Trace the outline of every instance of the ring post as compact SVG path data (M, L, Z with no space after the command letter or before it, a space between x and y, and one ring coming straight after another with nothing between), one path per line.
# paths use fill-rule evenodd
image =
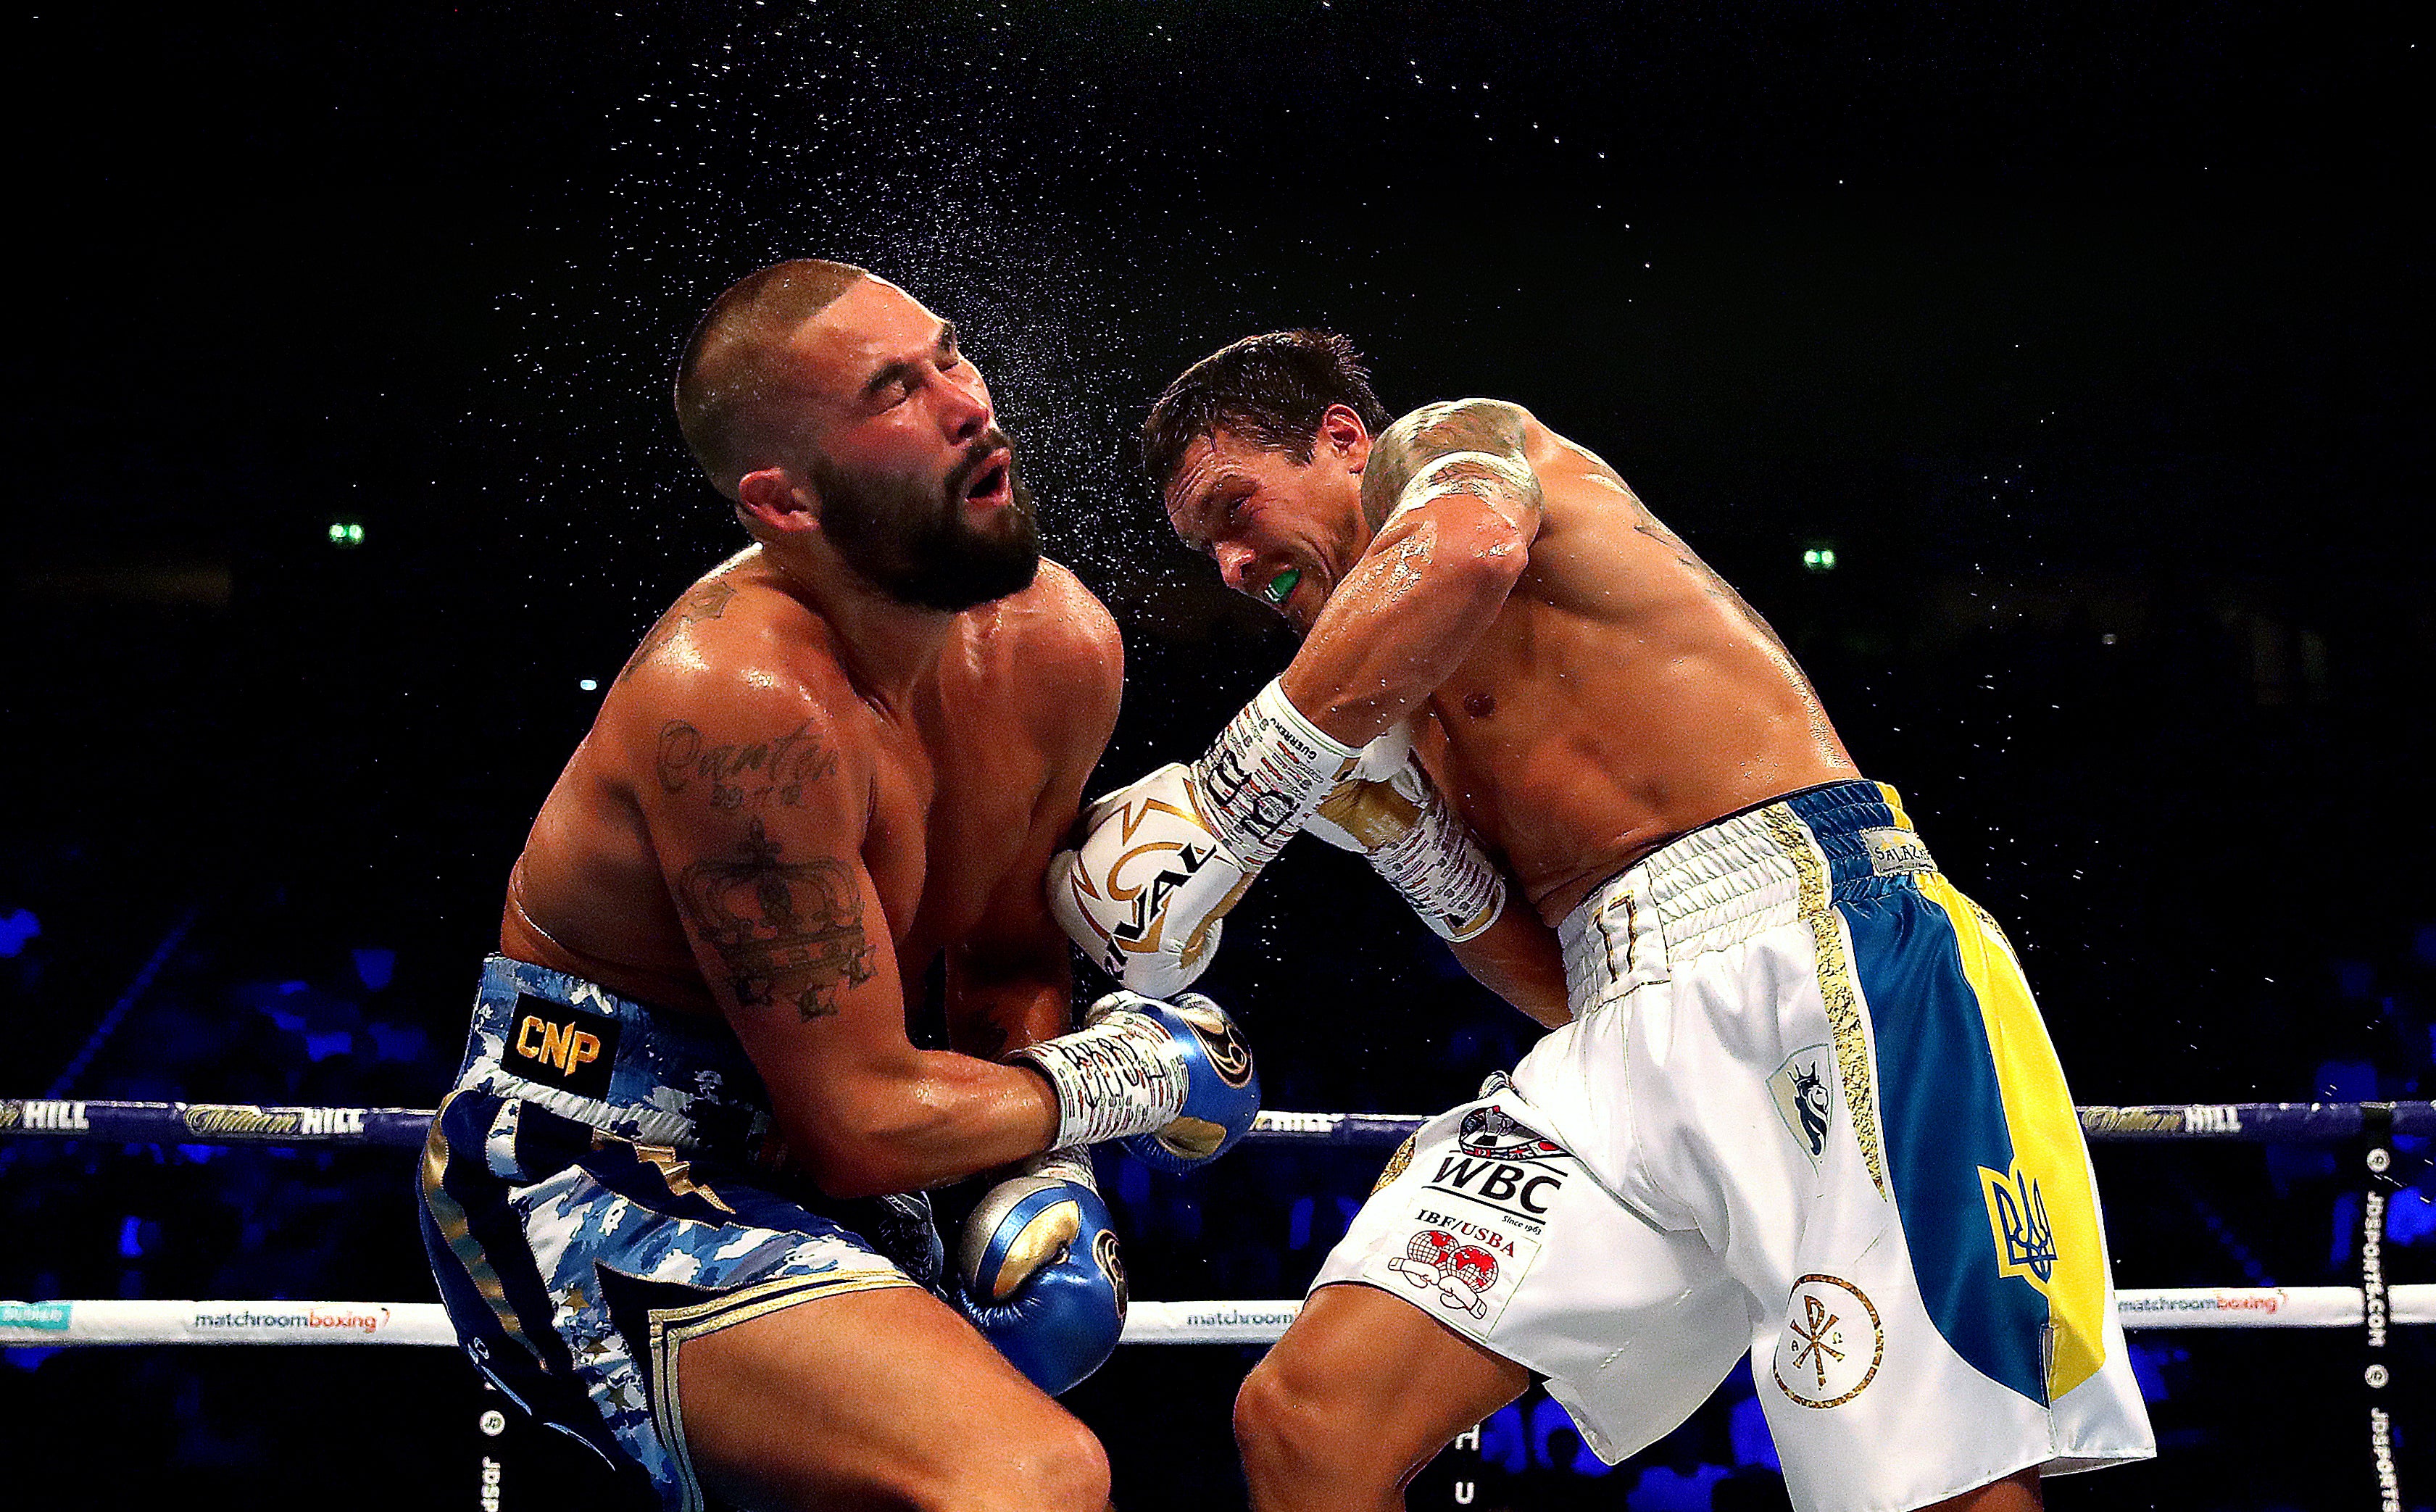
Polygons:
M2392 1404L2405 1398L2392 1382L2393 1362L2387 1344L2392 1317L2383 1255L2386 1210L2391 1195L2403 1186L2394 1170L2394 1104L2388 1103L2362 1104L2363 1175L2360 1208L2359 1268L2363 1306L2363 1380L2367 1400L2371 1471L2379 1512L2403 1512L2394 1451L2396 1439Z

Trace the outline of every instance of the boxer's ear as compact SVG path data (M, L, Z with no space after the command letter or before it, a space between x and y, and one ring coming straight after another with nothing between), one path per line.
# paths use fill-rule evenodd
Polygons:
M1337 460L1350 471L1358 474L1366 462L1372 441L1367 428L1357 414L1348 406L1332 405L1323 413L1315 439L1314 457L1325 456Z
M810 482L795 479L787 469L771 467L746 474L739 482L737 509L746 523L782 533L796 533L819 530L819 499Z

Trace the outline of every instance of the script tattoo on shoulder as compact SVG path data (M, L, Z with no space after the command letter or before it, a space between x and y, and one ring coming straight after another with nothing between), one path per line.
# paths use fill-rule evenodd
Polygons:
M624 682L635 669L657 652L689 624L719 618L738 593L737 586L722 579L712 579L696 585L669 609L646 634L619 673L618 681Z
M677 905L698 935L718 954L736 1002L744 1006L790 1005L807 1022L840 1013L843 990L872 979L875 954L864 934L861 893L849 869L832 858L788 860L781 843L768 835L757 817L734 852L694 862L678 877L674 890Z
M839 764L837 753L824 744L809 721L775 739L712 743L691 723L670 720L662 726L655 754L655 773L661 789L670 795L697 791L717 810L760 808L770 805L799 808L805 802L807 785L832 774Z

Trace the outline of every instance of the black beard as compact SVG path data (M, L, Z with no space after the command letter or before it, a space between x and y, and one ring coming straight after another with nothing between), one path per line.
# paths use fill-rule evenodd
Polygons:
M954 613L1005 597L1031 584L1037 570L1040 551L1032 496L1020 478L1011 452L1007 462L1010 501L990 518L994 526L1006 516L1002 529L980 530L964 523L963 493L974 475L1005 438L995 431L976 443L942 485L898 477L855 477L815 458L809 468L821 497L821 527L848 566L872 588L899 604Z

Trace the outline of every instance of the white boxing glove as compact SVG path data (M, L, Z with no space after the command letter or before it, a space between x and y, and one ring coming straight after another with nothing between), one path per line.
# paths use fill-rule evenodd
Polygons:
M1273 680L1223 731L1208 752L1189 767L1171 763L1097 800L1084 814L1082 843L1053 858L1047 882L1051 910L1074 942L1126 988L1153 997L1166 998L1191 984L1205 968L1220 935L1220 922L1259 873L1302 827L1329 793L1356 772L1363 752L1329 738L1299 712Z
M1488 930L1503 912L1508 891L1504 878L1412 756L1409 723L1401 723L1364 749L1354 775L1337 786L1304 825L1306 831L1340 848L1363 853L1375 870L1396 889L1431 930L1453 943L1470 940Z

